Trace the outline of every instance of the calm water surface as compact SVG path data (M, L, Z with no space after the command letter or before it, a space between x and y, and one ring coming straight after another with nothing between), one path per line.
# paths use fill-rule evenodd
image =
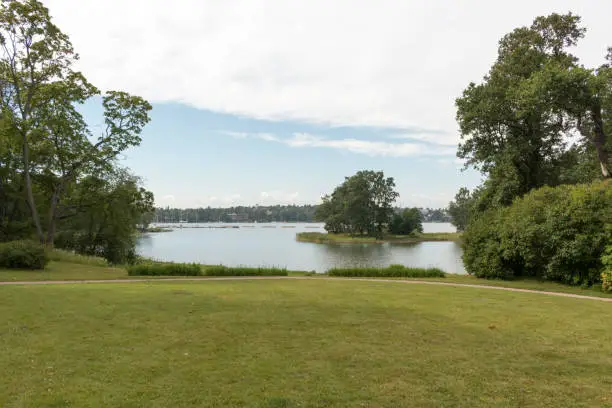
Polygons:
M465 274L461 257L462 251L459 245L453 242L427 242L407 245L391 244L325 244L303 243L295 241L296 233L304 231L324 231L322 224L265 224L231 224L241 228L209 228L221 224L200 224L198 228L192 228L194 224L182 229L177 224L172 232L145 234L138 241L138 251L140 255L166 261L212 264L285 267L291 270L311 270L322 272L332 267L361 266L386 266L393 264L422 267L436 266L449 273ZM449 223L423 223L425 232L454 232L455 228Z

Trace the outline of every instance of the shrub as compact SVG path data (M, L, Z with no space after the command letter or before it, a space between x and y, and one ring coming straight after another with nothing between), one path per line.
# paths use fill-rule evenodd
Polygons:
M603 271L601 275L602 279L602 290L605 292L612 292L612 244L608 245L605 253L602 257L602 263L604 267Z
M612 186L605 181L593 184L551 187L546 187L532 191L523 197L515 200L511 206L486 212L470 223L463 237L464 247L464 263L468 272L478 277L491 278L536 277L547 280L579 285L591 285L601 281L602 255L607 244L612 241L612 231L605 226L612 221Z
M327 275L331 276L346 277L418 277L422 278L431 277L445 277L445 273L441 270L437 268L413 268L395 264L385 268L364 267L348 268L333 268L327 271Z
M89 234L83 231L77 230L65 230L57 233L55 239L55 247L87 256L103 258L110 264L118 265L123 264L133 264L137 256L135 249L136 240L134 234L123 237L121 237L108 233L100 233L93 237Z
M19 269L44 269L45 265L48 263L49 259L43 246L36 242L24 240L22 241L14 241L0 244L0 268Z
M463 235L463 249L464 247L463 259L467 272L481 278L487 278L510 279L514 276L514 271L504 259L502 256L500 231L501 227L502 214L501 210L493 209L473 219L469 225L468 229Z
M229 267L221 265L207 266L204 272L206 276L287 276L288 274L287 270L283 268L265 267Z
M133 265L128 268L128 275L133 276L202 276L202 269L200 265L195 263L162 263L150 262L148 263L142 263Z

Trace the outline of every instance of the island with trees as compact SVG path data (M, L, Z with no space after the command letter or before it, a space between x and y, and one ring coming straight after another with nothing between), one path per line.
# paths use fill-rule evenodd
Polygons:
M399 210L393 205L399 195L395 189L395 180L391 177L386 177L382 171L365 170L347 178L331 194L324 197L315 214L315 219L325 223L325 228L328 233L310 232L302 232L297 234L297 240L303 242L328 243L366 243L370 242L379 243L389 242L400 243L413 243L427 241L456 240L459 235L454 233L423 233L423 215L421 210L417 208Z

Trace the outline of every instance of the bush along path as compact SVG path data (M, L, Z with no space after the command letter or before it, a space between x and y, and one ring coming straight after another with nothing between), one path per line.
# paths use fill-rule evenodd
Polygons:
M289 280L313 280L311 277L289 276L226 276L222 277L195 277L191 278L187 277L175 278L151 279L138 278L130 279L96 280L49 281L31 281L9 282L0 282L0 286L17 285L58 285L124 283L143 283L166 282L209 281L228 281L251 280L276 280L280 279ZM527 289L471 284L417 280L403 280L372 278L348 278L326 277L316 277L315 280L336 281L381 282L387 283L406 284L437 285L442 286L465 287L479 289L485 289L537 294L591 300L597 300L612 303L612 298L608 297L601 297L582 295L570 293L556 292Z

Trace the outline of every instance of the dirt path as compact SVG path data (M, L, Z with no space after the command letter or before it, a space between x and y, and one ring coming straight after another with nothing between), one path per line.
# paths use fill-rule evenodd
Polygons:
M17 285L65 285L69 284L130 283L180 282L207 281L224 281L247 280L311 280L344 281L381 282L404 284L416 284L463 287L527 293L592 300L608 302L612 302L612 298L589 296L567 293L543 291L536 290L504 287L471 284L451 283L435 281L411 280L398 280L374 278L334 278L330 277L322 278L296 277L209 277L207 278L171 278L149 279L140 278L136 279L91 280L42 281L0 282L0 286Z

